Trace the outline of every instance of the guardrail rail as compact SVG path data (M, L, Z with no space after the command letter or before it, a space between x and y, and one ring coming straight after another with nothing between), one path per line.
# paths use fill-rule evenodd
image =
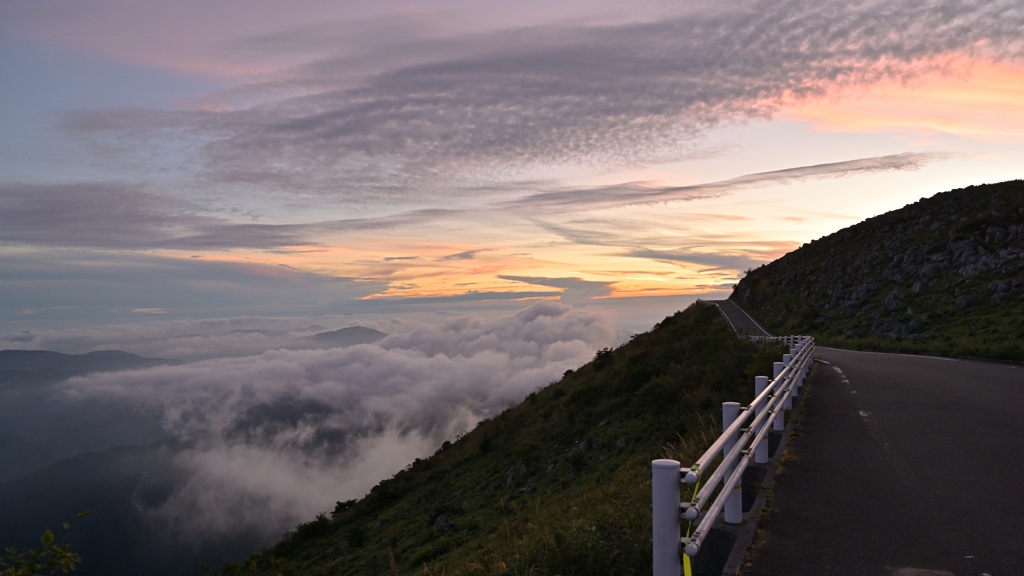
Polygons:
M724 523L739 524L742 520L742 475L752 460L759 465L769 461L767 436L771 430L780 431L785 429L784 412L792 407L792 400L803 384L813 360L814 339L806 336L764 337L783 342L791 348L781 362L774 362L774 377L760 376L755 377L755 398L749 406L743 407L737 402L723 402L723 432L700 458L686 470L675 460L661 459L652 461L653 563L653 576L679 576L685 563L689 575L689 559L697 555L712 526L724 512ZM680 487L683 482L694 487L695 494L690 502L680 502ZM720 455L722 460L708 478L704 478L705 471ZM682 535L682 519L688 522L687 534Z

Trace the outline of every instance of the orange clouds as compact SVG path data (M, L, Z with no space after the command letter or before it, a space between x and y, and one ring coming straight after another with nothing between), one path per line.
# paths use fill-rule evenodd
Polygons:
M925 135L944 133L977 140L1016 141L1024 140L1024 66L1006 62L969 62L963 74L930 76L908 85L895 81L884 82L869 88L860 96L793 104L783 109L779 115L785 119L810 122L816 130L839 132L885 132L894 131Z

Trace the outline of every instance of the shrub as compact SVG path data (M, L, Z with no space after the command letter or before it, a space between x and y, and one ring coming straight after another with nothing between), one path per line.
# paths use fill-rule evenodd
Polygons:
M33 550L25 549L18 551L12 547L5 548L7 555L0 559L1 576L39 576L74 571L81 562L80 556L70 551L70 545L59 546L58 541L72 526L72 522L66 522L62 524L63 529L56 537L51 530L44 531L40 539L40 547ZM92 514L92 512L84 512L75 516L74 520Z

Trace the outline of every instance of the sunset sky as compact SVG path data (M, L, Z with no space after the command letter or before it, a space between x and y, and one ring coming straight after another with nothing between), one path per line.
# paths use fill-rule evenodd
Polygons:
M478 1L267 1L7 0L0 13L0 347L44 345L20 334L91 326L239 317L326 317L326 326L446 313L513 311L547 298L575 306L600 305L616 312L620 328L643 329L698 296L724 297L744 271L858 221L952 188L1024 177L1024 5L1018 0L665 2L652 0Z

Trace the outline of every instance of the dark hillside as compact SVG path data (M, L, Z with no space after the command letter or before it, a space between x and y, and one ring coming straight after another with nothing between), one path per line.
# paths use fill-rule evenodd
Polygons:
M800 333L814 335L821 345L1024 361L1024 181L1018 180L948 191L865 221L805 245L775 261L747 273L730 296L773 331L781 334Z
M650 574L650 460L669 455L690 462L703 450L706 435L715 436L721 401L750 401L754 375L768 373L781 351L770 344L762 347L738 338L712 305L695 304L617 349L600 351L592 362L544 388L451 443L446 442L432 457L414 462L393 477L378 484L363 500L345 502L300 526L272 548L224 571L228 574L336 575L415 574Z

